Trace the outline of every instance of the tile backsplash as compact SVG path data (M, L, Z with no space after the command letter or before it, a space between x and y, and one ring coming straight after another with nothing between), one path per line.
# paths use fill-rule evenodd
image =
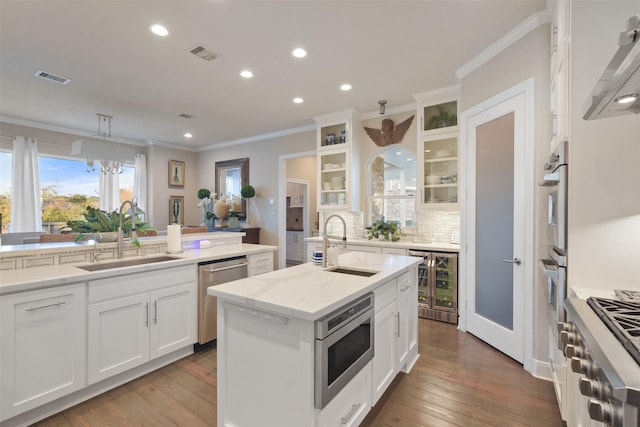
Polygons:
M450 243L452 229L460 229L460 211L437 211L435 210L416 213L415 218L416 223L414 229L403 229L403 235L402 239L425 243L433 242L440 243ZM340 215L345 220L347 227L347 238L350 239L367 237L364 214L361 212L329 211L327 212L322 212L321 217L320 235L324 234L322 228L324 224L324 220L332 214ZM335 227L342 227L338 221L330 221L329 233L333 235L341 233L341 228L334 230Z

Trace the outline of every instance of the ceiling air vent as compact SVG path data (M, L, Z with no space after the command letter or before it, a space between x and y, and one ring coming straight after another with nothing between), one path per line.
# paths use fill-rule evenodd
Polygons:
M35 76L62 84L67 84L72 80L67 78L63 77L50 73L38 70L34 75L36 75Z
M220 56L220 55L201 45L198 45L188 50L190 51L189 52L207 61L212 61Z

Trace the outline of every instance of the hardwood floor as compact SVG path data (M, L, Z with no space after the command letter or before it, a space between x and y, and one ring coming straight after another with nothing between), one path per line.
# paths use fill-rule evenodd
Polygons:
M400 374L367 417L362 426L380 427L457 426L562 426L552 384L535 378L523 370L522 366L469 334L459 332L454 325L419 319L419 348L420 358L410 374ZM42 426L216 426L216 349L212 348L190 356L35 424Z

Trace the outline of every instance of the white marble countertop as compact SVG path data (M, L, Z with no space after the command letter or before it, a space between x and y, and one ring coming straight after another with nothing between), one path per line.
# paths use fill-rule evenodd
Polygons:
M89 263L56 265L13 270L4 270L0 272L0 295L11 293L33 290L108 277L112 277L147 271L180 266L241 255L277 250L277 246L247 244L212 247L204 249L196 249L186 250L179 254L169 255L176 258L174 260L89 272L77 267ZM141 257L127 257L120 260L110 259L91 264L103 264L140 258L153 258L161 255L154 254ZM33 245L20 245L24 246L35 246Z
M615 299L616 297L614 290L596 289L591 288L571 287L568 293L569 297L579 298L585 300L590 297L594 297Z
M396 242L363 238L354 238L350 239L347 239L347 244L380 247L411 249L433 251L460 252L460 245L456 244L440 242L424 243L413 242L409 240L401 240ZM323 243L323 238L318 236L304 238L306 242Z
M399 274L405 269L421 262L422 258L414 257L356 252L339 255L338 265L363 270L380 272L370 277L365 277L331 272L318 265L308 263L207 288L208 293L224 300L258 310L263 310L276 314L314 321L358 297L367 293Z
M0 245L0 257L31 255L36 255L54 252L67 248L71 249L84 246L89 248L94 245L86 241L78 242L62 242L40 243L16 245ZM212 233L186 233L181 236L182 242L189 242L198 240L213 240ZM142 246L168 241L166 235L161 235L159 236L146 236L137 238ZM215 232L215 239L220 239L237 237L242 236L247 233L223 232ZM115 248L118 242L107 242L105 243L100 243L100 248Z

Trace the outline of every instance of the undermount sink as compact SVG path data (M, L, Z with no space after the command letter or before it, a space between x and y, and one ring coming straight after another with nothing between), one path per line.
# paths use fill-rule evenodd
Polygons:
M336 267L331 267L326 269L325 271L339 273L343 274L347 274L366 277L370 277L380 272L378 271L373 271L356 269L345 267L338 266Z
M174 260L180 259L182 258L170 256L158 256L156 257L141 258L129 259L124 259L116 261L111 262L88 264L90 265L76 266L79 268L88 271L97 271L116 268L124 267L147 264L155 263Z

